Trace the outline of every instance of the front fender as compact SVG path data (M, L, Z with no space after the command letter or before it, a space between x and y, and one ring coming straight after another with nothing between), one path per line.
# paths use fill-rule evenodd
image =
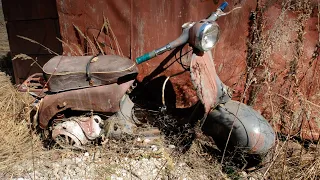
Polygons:
M228 140L229 132L232 130L227 149L230 150L240 149L251 154L258 154L262 155L267 153L273 146L275 142L275 133L273 129L263 116L259 113L250 107L242 103L232 100L223 105L220 105L209 113L205 122L202 128L205 134L211 136L217 145L219 149L223 151Z

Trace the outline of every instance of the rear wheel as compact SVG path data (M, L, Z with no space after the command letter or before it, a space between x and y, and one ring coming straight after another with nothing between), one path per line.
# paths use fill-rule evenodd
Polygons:
M76 144L75 140L72 138L75 138L64 134L60 134L56 136L55 139L56 143L60 145L62 148L69 149L74 149Z
M82 146L88 143L88 140L81 127L78 122L77 122L73 120L67 120L62 122L54 124L52 128L52 139L61 147L65 149L75 149L79 150L80 149L85 149Z

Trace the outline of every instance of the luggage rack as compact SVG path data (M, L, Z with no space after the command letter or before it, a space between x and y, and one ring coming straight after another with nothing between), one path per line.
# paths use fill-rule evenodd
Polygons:
M18 91L23 92L27 92L33 96L38 97L40 98L45 96L46 92L48 91L48 87L42 73L35 73L27 78L22 84L18 86Z

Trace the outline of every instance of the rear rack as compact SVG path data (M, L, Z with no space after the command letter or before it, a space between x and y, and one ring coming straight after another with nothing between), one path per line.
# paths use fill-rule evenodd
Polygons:
M35 73L27 78L22 84L18 86L18 91L23 92L27 92L31 94L33 96L40 97L44 97L46 92L48 91L48 87L42 73Z

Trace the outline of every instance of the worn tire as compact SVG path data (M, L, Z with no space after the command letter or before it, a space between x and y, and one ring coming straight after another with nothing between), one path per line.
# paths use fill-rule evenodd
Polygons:
M212 137L219 149L222 151L224 150L226 143L228 139L229 133L232 128L232 132L228 142L227 151L241 150L249 154L265 155L271 149L275 142L275 133L270 125L261 114L256 111L250 107L242 103L235 101L231 100L224 104L220 105L209 113L203 126L202 129L204 133Z

